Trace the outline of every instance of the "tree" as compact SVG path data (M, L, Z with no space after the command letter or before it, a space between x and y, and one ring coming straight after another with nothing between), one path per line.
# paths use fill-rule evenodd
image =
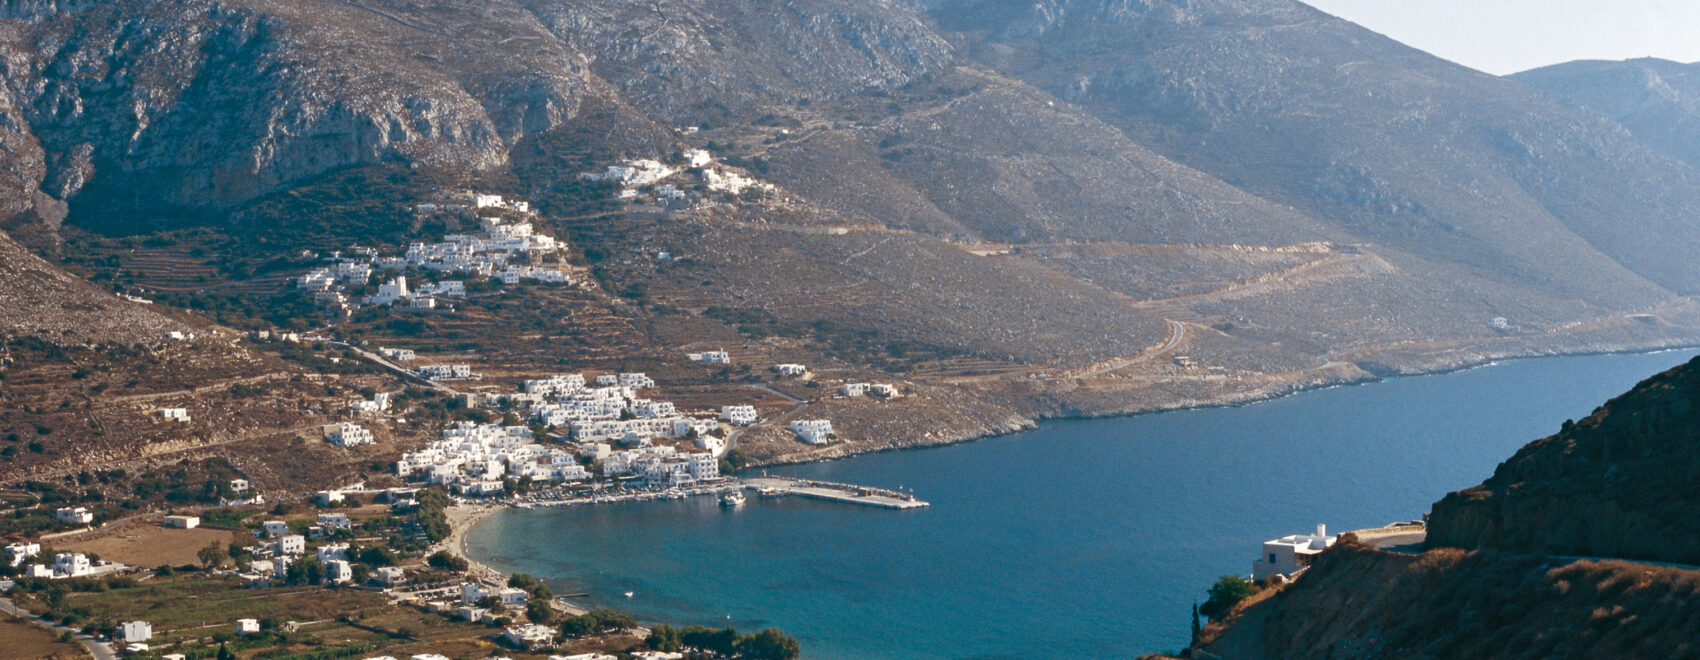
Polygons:
M662 624L654 627L651 633L645 640L645 644L651 649L669 653L679 651L683 646L680 636L680 630L670 625Z
M539 599L532 599L527 602L525 610L525 615L527 619L536 624L545 624L553 617L554 613L553 609L547 600Z
M463 572L467 570L469 566L467 561L446 551L438 551L430 556L427 561L428 565L434 568L453 571Z
M216 656L216 660L236 660L236 656L225 644L221 643Z
M738 650L741 656L749 660L796 660L800 654L800 645L795 639L775 628L768 628L744 638L738 643Z
M1208 600L1199 608L1199 612L1215 621L1229 614L1234 606L1252 594L1254 590L1253 583L1242 577L1234 575L1224 575L1208 589Z
M1191 635L1192 643L1196 644L1198 642L1201 632L1199 604L1195 601L1192 605L1191 628Z
M681 631L680 637L683 644L689 646L727 656L736 653L740 637L739 633L732 627L717 630L702 626L690 626Z
M227 547L215 542L197 551L197 556L203 565L209 569L217 568L221 564L223 560L229 556Z

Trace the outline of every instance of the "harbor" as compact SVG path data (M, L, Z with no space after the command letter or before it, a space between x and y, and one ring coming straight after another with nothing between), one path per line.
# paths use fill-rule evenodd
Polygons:
M884 489L848 484L792 478L764 476L744 479L745 488L755 490L763 497L775 497L794 495L814 499L900 510L908 510L929 507L930 503L916 498L911 494Z

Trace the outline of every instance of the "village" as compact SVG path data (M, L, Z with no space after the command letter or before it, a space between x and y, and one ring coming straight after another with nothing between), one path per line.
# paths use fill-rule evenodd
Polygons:
M382 256L373 248L352 248L324 257L333 264L313 270L294 280L296 288L313 293L315 303L343 318L364 306L397 306L412 310L451 310L450 301L467 297L467 281L441 278L455 275L494 279L509 285L527 281L566 286L574 283L564 258L565 244L550 236L534 232L532 222L521 220L532 216L529 202L508 200L499 195L469 193L455 203L428 203L416 205L415 212L425 217L440 214L477 217L481 231L477 234L448 234L438 243L412 242L402 256ZM351 297L350 290L364 289L374 278L384 278L371 295ZM410 287L407 273L415 274L415 283Z

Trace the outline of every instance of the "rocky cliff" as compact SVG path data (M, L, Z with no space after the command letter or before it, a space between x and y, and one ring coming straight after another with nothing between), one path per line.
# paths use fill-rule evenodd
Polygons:
M1700 363L1699 359L1644 381L1579 422L1566 421L1558 434L1531 443L1503 463L1483 485L1448 495L1432 507L1425 552L1418 555L1381 551L1349 540L1328 550L1290 585L1272 584L1223 622L1209 625L1197 646L1223 658L1535 658L1694 657L1700 654L1700 622L1691 604L1700 593L1700 527L1692 514L1700 503L1691 486L1700 478Z
M1479 486L1449 495L1434 505L1428 540L1430 547L1488 548L1547 554L1643 559L1700 565L1700 524L1694 517L1700 498L1693 487L1700 479L1700 360L1652 377L1578 422L1566 422L1560 433L1531 443L1498 467L1492 477Z
M1491 552L1433 551L1420 556L1396 554L1347 543L1328 550L1298 581L1238 612L1226 627L1213 624L1206 629L1201 649L1222 658L1440 659L1445 658L1693 658L1700 650L1693 641L1700 635L1700 617L1693 616L1691 600L1700 594L1700 575L1694 571L1617 561L1556 562L1540 556Z

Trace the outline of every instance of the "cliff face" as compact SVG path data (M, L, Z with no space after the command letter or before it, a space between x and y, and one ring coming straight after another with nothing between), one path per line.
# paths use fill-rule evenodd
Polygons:
M1566 555L1616 557L1700 564L1700 522L1695 516L1700 497L1693 487L1700 477L1700 360L1653 377L1553 436L1531 443L1497 468L1494 475L1480 486L1448 495L1433 507L1428 542L1435 547L1487 548Z

